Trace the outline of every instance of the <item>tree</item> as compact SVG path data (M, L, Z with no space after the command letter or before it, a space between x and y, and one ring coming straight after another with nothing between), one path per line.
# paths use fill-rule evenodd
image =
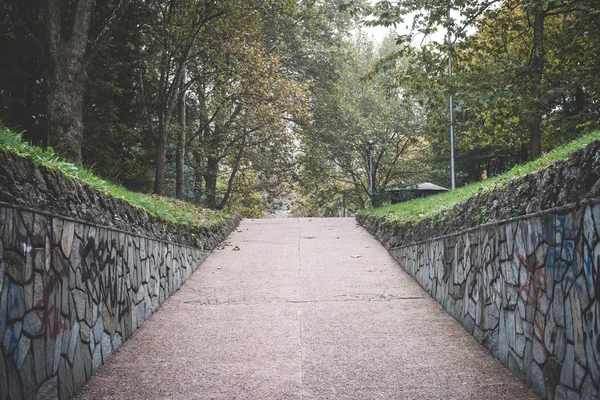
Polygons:
M508 101L519 102L519 107L528 111L518 116L527 128L530 158L537 158L542 152L542 129L548 110L546 79L548 39L547 39L548 21L557 17L566 18L570 15L578 14L586 20L586 15L598 16L598 3L588 0L551 1L531 0L492 0L488 1L474 0L450 4L446 1L435 1L409 0L400 5L389 1L381 1L372 7L363 7L364 14L376 17L368 23L374 25L393 25L400 22L408 13L416 13L412 32L429 35L442 27L451 30L460 48L462 42L466 40L462 55L458 50L453 54L462 61L470 63L467 59L474 54L468 47L472 40L467 38L468 34L466 28L475 25L480 31L486 30L485 23L496 28L488 29L487 39L498 46L493 50L486 53L502 52L508 47L512 47L513 40L528 40L523 44L527 49L527 55L521 58L518 63L513 63L514 68L506 70L507 75L521 75L518 80L522 82L519 92L520 98L515 97ZM451 82L433 78L433 73L443 78L445 58L441 56L455 49L443 43L434 43L419 50L412 49L409 44L412 36L398 38L406 45L407 52L422 53L415 57L423 71L430 70L425 74L421 74L423 85L435 94L434 99L431 104L433 110L439 93L463 94L466 89L475 90L474 86L460 88L461 80L456 78ZM492 91L502 91L500 87L496 86L489 90L493 83L488 81L486 91L467 94L467 98L472 101L479 97L481 106L488 107ZM451 6L459 13L459 17L451 20L446 17L446 10ZM506 38L505 29L516 34L512 38ZM465 107L478 108L473 104L463 104ZM509 20L507 16L516 16L520 18ZM505 41L496 40L503 36ZM458 96L459 105L463 100ZM437 87L426 83L436 83ZM350 8L357 9L353 4ZM487 85L480 85L482 89Z
M365 79L370 74L379 58L387 56L394 51L394 41L391 37L376 51L371 43L361 36L355 43L347 43L344 49L339 49L339 77L333 86L323 91L313 90L312 123L303 129L302 154L298 157L301 165L300 181L305 197L303 207L314 212L322 207L330 213L339 215L339 209L344 208L354 211L365 206L369 197L369 181L368 152L365 145L368 140L374 140L376 144L373 154L374 190L411 184L418 174L413 163L419 158L415 150L423 145L421 128L419 124L419 110L410 99L405 98L401 87L397 86L393 70L379 71ZM318 204L314 207L308 197Z
M107 40L119 21L120 17L131 0L119 0L108 16L99 22L98 33L90 38L94 16L94 0L78 0L70 2L62 2L58 0L48 0L45 7L46 35L50 63L48 77L47 105L48 109L49 142L53 145L69 159L78 164L83 160L81 154L83 131L83 107L87 69L99 48Z

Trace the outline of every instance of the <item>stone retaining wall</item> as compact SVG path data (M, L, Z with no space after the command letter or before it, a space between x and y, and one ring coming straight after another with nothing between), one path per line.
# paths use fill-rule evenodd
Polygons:
M389 249L390 253L406 271L483 345L506 366L529 385L541 397L551 399L597 399L600 380L600 200L593 200L585 203L500 222L442 237ZM389 243L391 238L381 236L382 230L371 230L381 242Z
M209 255L210 249L194 248L136 234L21 208L0 203L0 399L71 398L74 394L166 299L178 290L181 285ZM204 243L218 243L238 224L238 218L223 220L198 239Z

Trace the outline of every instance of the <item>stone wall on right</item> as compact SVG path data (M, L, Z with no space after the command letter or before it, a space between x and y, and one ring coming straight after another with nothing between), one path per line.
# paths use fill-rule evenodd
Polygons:
M600 374L600 201L591 201L571 207L545 211L537 214L504 221L423 242L393 248L389 251L405 271L413 276L430 295L438 300L478 341L515 374L521 378L541 397L551 399L599 399Z

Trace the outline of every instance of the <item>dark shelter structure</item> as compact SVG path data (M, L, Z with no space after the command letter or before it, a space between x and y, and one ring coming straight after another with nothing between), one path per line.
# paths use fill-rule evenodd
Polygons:
M450 190L429 182L409 186L403 189L389 189L383 190L379 193L378 204L389 203L394 204L418 198L423 198Z

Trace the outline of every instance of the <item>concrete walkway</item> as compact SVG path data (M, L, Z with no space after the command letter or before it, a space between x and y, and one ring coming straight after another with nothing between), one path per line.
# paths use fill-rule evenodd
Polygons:
M396 264L381 245L351 219L278 219L274 220L246 220L185 284L180 291L164 304L78 394L78 398L171 399L534 399L534 394L482 347Z

